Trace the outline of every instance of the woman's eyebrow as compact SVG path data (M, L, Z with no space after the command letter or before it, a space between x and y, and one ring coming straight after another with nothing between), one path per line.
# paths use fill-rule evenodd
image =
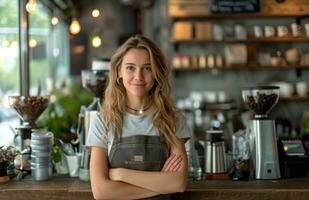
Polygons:
M133 63L127 62L129 63L125 63L125 65L135 65L135 63Z

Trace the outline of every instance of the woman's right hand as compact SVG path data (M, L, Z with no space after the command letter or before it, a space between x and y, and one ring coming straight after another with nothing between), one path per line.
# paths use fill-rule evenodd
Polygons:
M164 172L177 172L180 168L181 167L181 163L182 159L183 159L181 155L175 154L174 153L170 155L170 156L166 161L161 171Z

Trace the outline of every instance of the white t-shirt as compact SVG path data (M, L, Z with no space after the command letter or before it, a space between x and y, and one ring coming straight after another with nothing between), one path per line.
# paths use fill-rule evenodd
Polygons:
M124 120L122 132L122 137L126 137L136 135L160 136L159 135L152 123L153 112L149 112L144 115L134 115L126 112L124 116ZM87 140L86 141L86 147L90 147L94 146L108 149L109 154L114 138L114 133L107 135L107 131L103 121L102 115L99 113L97 113L90 123ZM178 117L179 119L176 128L176 137L185 139L190 138L192 134L192 130L190 130L186 123L185 117L182 113L178 112Z

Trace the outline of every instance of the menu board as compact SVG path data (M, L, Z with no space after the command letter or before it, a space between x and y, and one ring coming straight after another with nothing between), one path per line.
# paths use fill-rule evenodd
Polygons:
M259 12L260 10L260 0L210 0L210 9L211 13L252 13Z

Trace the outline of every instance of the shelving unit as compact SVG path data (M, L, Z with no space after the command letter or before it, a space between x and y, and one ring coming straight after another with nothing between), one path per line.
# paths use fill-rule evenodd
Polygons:
M296 96L284 97L280 97L280 101L286 101L284 102L289 101L309 101L309 95L305 96Z
M298 13L290 14L283 14L285 13L279 14L256 14L252 13L248 14L243 13L241 14L209 14L197 15L191 14L189 15L184 13L184 14L175 15L171 16L174 21L181 20L190 20L194 19L205 20L214 20L231 19L235 19L233 20L240 19L254 19L273 18L293 18L300 19L307 18L309 15L309 14L296 14Z
M180 39L184 37L177 37L173 38L173 33L170 42L174 48L174 55L182 55L186 56L188 54L181 54L180 47L189 45L191 48L195 46L205 48L205 45L217 44L223 47L225 45L239 44L250 45L250 48L267 47L267 44L273 44L277 46L271 51L264 52L260 49L257 49L255 53L257 64L249 64L253 60L248 60L249 63L245 65L227 66L211 68L200 67L195 65L188 68L175 68L174 71L192 71L208 69L229 70L238 70L279 69L290 70L294 69L301 70L309 68L308 64L304 66L269 66L259 65L259 60L257 58L257 54L262 52L264 53L273 53L278 50L282 50L276 45L284 44L305 43L309 43L309 37L306 36L304 32L298 37L293 37L290 31L287 36L279 37L280 36L267 37L256 37L250 34L247 27L247 40L238 40L228 35L227 40L223 35L223 40L213 39L214 36L206 36L206 38L210 37L210 39L200 39L195 32L195 23L198 22L225 21L224 20L232 22L236 20L240 20L245 21L258 19L269 20L292 19L299 22L301 19L308 18L309 20L309 14L264 14L266 13L258 14L210 14L204 15L196 14L180 14L171 16L173 23L183 22L191 22L192 36L186 39ZM189 54L192 60L191 56L210 55L214 56L208 53L204 53L201 51L199 55ZM213 31L211 24L209 31ZM223 54L220 51L218 55ZM266 23L260 27L267 25ZM188 31L184 34L187 35ZM179 31L179 28L175 29Z
M211 39L212 40L200 39L172 39L171 42L175 44L186 43L285 43L304 42L309 42L309 37L304 37L306 36L300 37L294 37L290 36L288 37L264 37L262 38L250 37L249 36L247 40L222 40L222 41Z
M274 70L282 70L301 69L305 69L305 70L309 69L309 65L290 66L266 66L248 65L234 65L232 66L228 66L209 68L201 68L197 66L193 66L188 68L173 68L173 71L177 72L186 71L192 71L210 70L257 70L261 69Z

